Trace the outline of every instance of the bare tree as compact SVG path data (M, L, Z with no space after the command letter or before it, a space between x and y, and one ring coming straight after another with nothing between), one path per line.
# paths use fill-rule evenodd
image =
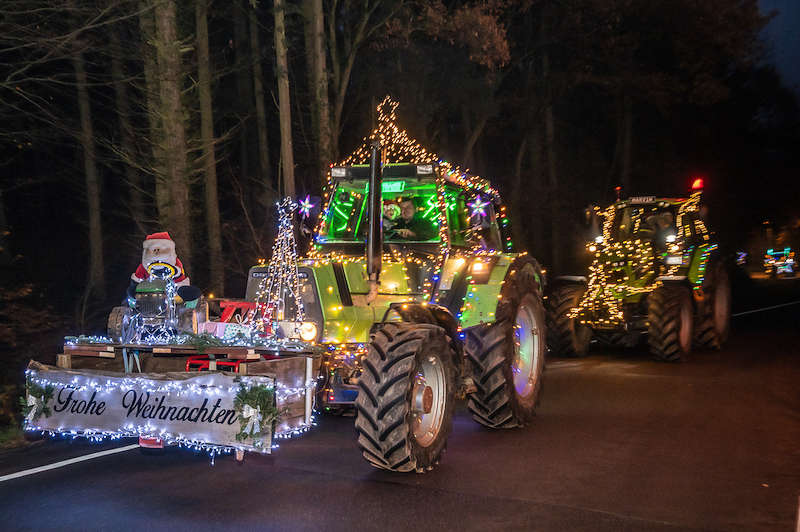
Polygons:
M328 4L327 20L328 24L328 49L331 55L331 79L333 87L334 101L331 122L331 152L338 157L338 137L341 131L344 104L353 69L358 53L378 31L385 28L388 21L392 19L405 5L405 0L362 0L354 2L342 2L331 0Z
M264 75L261 63L262 56L259 35L259 27L257 17L257 6L253 5L249 13L250 33L250 45L252 56L253 84L253 94L255 101L257 130L258 134L258 148L260 172L260 177L263 183L263 204L270 207L275 200L277 190L273 186L269 155L269 148L263 79Z
M184 78L184 72L181 62L180 43L177 33L177 4L175 0L153 0L156 27L155 44L158 69L159 93L158 111L161 118L162 142L165 175L156 175L156 179L164 180L169 195L167 204L159 203L166 207L166 212L160 212L161 223L171 232L182 257L184 265L188 268L192 257L186 133L184 121L184 109L181 99L181 94Z
M195 7L197 59L198 63L198 93L200 106L201 122L202 165L204 177L205 195L205 213L209 250L210 276L210 290L220 296L224 295L224 267L222 255L222 246L217 181L214 129L211 86L211 69L208 38L207 0L196 0Z
M279 114L281 138L281 155L283 186L282 194L291 197L295 196L294 158L292 144L291 104L290 100L285 22L285 13L286 5L284 0L274 0L274 12L275 28L274 32L276 56L276 74L278 87Z
M77 46L73 53L73 64L75 72L78 105L80 116L80 142L83 152L89 227L89 246L90 250L89 275L84 301L92 291L102 300L105 296L102 223L101 220L100 179L98 174L94 136L86 70L82 51Z
M145 210L144 191L143 181L134 161L137 151L132 120L129 88L123 64L124 53L119 34L120 28L112 28L108 33L111 59L111 71L115 97L116 113L119 121L120 141L117 151L122 154L125 178L131 198L130 205L131 216L140 234L145 234L147 230Z
M325 45L324 15L322 5L322 0L305 0L305 13L307 20L306 51L309 68L309 81L311 89L313 125L317 151L318 176L323 176L327 165L333 162L330 107L326 50Z

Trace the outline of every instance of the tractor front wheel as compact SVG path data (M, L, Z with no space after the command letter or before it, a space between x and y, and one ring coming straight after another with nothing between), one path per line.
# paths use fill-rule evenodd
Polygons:
M695 330L695 345L700 348L720 349L727 339L729 333L731 312L731 291L729 277L727 271L722 263L715 263L711 272L711 286L707 296L708 300L702 308L702 314L698 314Z
M363 456L370 464L378 468L402 472L416 471L421 472L432 468L438 461L451 431L455 399L455 376L454 353L444 329L432 324L398 323L391 322L385 324L372 335L367 354L362 361L362 372L358 382L359 392L356 401L357 414L355 426Z
M694 327L694 314L691 290L687 286L666 284L655 289L648 297L648 319L649 323L648 340L651 354L658 360L672 362L676 362L686 358L691 351Z
M546 349L544 308L538 290L535 264L527 263L521 268L513 270L504 283L497 315L497 321L492 324L475 326L466 330L464 351L473 368L472 378L476 391L470 394L468 406L474 420L488 428L510 428L522 426L533 418L542 384Z
M574 284L563 284L558 286L552 291L547 300L547 311L548 327L547 332L548 346L552 354L557 356L582 357L588 353L589 344L592 336L592 329L578 322L576 318L569 316L569 312L577 306L586 289L584 285Z

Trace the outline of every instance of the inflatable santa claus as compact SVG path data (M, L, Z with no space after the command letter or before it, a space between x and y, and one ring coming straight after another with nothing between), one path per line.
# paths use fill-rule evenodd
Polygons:
M190 286L190 280L184 270L183 265L177 255L174 242L168 232L158 232L146 236L143 245L142 260L131 277L131 282L127 292L129 298L134 299L137 285L153 276L167 279L171 278L177 287L178 296L187 303L197 300L201 295L201 291L196 287Z

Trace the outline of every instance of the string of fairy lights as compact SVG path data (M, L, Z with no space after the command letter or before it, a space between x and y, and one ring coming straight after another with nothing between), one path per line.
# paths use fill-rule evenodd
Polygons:
M508 230L510 222L497 190L485 179L474 175L425 148L398 126L397 103L387 95L377 107L377 125L353 152L339 163L330 167L366 164L370 161L373 143L378 140L383 150L383 164L403 163L420 165L431 164L435 175L435 213L434 224L438 229L438 248L433 256L418 252L402 252L394 249L384 252L382 258L384 264L401 264L405 281L409 279L407 267L433 264L433 273L422 280L422 302L435 302L434 288L441 277L447 259L463 260L474 258L488 260L493 257L513 250L513 243ZM455 247L448 229L448 212L456 209L455 201L449 187L465 190L470 196L466 204L471 218L484 219L488 218L490 205L498 205L495 214L504 236L504 241L497 243L497 247L505 249L485 249L485 243L475 238L463 238L471 244L464 247L460 241ZM339 337L332 337L326 329L322 342L328 342L329 354L323 363L329 370L331 376L336 369L360 372L360 360L366 353L366 345L343 338L340 334L349 332L347 326L337 331ZM345 266L353 264L366 268L366 258L362 255L346 254L321 246L318 241L302 261L304 265L315 267L332 263L339 263ZM315 231L316 236L325 234L326 223L332 223L331 219L336 183L329 169ZM470 312L479 298L470 275L467 280L472 286L459 313L459 317ZM345 211L338 217L348 220L354 216L353 205L345 205ZM393 301L411 301L411 296ZM330 387L322 389L326 393L333 393Z
M305 204L298 205L290 198L286 198L277 205L279 219L278 230L268 268L267 275L262 279L256 292L255 307L247 316L245 323L252 325L255 330L263 332L277 319L301 322L306 318L300 288L297 254L297 249L292 221L292 216L298 208L306 209ZM294 316L287 316L285 305L287 295L294 300ZM309 203L308 196L304 202Z
M612 237L616 217L629 202L617 202L604 209L594 207L594 213L603 220L601 237L586 246L594 256L589 272L587 288L576 306L569 311L568 317L577 319L582 323L593 327L610 328L620 325L625 321L623 308L626 298L637 295L651 292L663 284L660 276L673 276L688 265L695 247L688 242L693 235L700 238L704 243L709 241L710 234L703 221L688 215L699 213L702 190L698 190L684 200L676 200L678 206L676 220L677 234L666 243L666 250L661 256L681 257L671 264L664 264L655 252L651 240L643 238L617 240ZM717 244L700 244L703 248L697 267L697 281L693 289L701 289L705 276L709 255L717 248ZM641 212L631 220L631 234L635 234L640 230L645 210L655 211L668 205L668 201L660 201L653 204L640 206Z
M208 398L234 395L243 387L264 386L264 378L256 376L238 376L234 384L227 386L221 386L205 380L196 378L189 381L161 381L146 377L133 375L112 379L99 375L77 375L68 382L48 378L35 369L28 368L26 372L26 387L37 387L42 389L62 387L75 392L92 392L100 395L109 394L120 395L129 390L137 390L150 394L162 394L179 398L189 396ZM213 459L213 455L228 454L237 449L236 446L215 444L196 438L188 438L150 421L143 424L128 423L116 430L107 430L79 427L60 427L56 429L41 426L31 419L25 418L24 429L29 432L39 432L52 437L85 438L93 442L143 436L160 438L168 445L209 453ZM317 386L317 379L309 379L300 386L288 386L278 381L266 386L274 392L277 405L287 403L291 398L313 393ZM274 438L285 439L301 435L316 425L316 419L313 411L310 419L293 426L284 425L279 414ZM259 448L258 442L254 442L255 448L267 453L271 447ZM278 444L273 442L271 449L277 448Z

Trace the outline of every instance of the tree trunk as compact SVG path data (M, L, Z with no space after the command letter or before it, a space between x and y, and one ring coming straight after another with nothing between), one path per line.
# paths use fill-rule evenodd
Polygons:
M466 140L462 160L466 168L468 168L474 164L474 153L473 153L475 145L487 123L489 117L487 113L482 113L477 124L470 130L467 124L467 128L470 132ZM463 114L467 115L470 110L465 110Z
M552 101L552 92L550 88L552 81L549 77L550 72L549 55L546 49L542 55L542 77L547 87L545 97L544 114L545 136L545 148L546 164L549 189L550 218L551 232L551 254L552 266L557 274L561 272L562 262L561 248L563 244L560 233L560 217L561 211L559 203L559 192L555 140L555 131ZM541 38L545 39L543 30ZM542 26L546 27L543 21Z
M327 36L328 42L328 50L331 55L331 79L334 89L337 93L334 98L334 106L338 109L338 90L341 76L338 55L338 49L336 29L336 15L338 0L332 0L328 3L329 7L327 20L328 24ZM338 158L338 138L340 126L335 109L331 120L331 154L333 159Z
M632 122L633 118L632 105L632 98L626 90L623 94L621 128L622 126L622 142L621 165L621 184L624 191L629 192L631 184L631 176L632 136Z
M292 140L291 108L289 85L286 38L285 31L285 0L274 0L274 12L275 28L274 33L275 41L277 78L278 84L279 114L281 138L281 160L283 172L283 195L293 198L296 196L295 185Z
M328 79L326 55L324 44L325 35L322 5L322 0L307 0L307 14L309 19L308 36L306 46L310 71L312 102L312 113L314 120L314 132L317 143L317 156L318 166L317 183L321 182L328 166L333 162L332 142L328 88Z
M136 148L131 120L130 102L123 64L123 52L117 28L113 28L108 32L111 51L111 66L112 80L115 93L115 101L120 130L120 150L123 154L122 161L124 168L125 179L130 196L130 212L135 225L141 235L145 235L147 231L146 221L148 217L145 215L143 181L133 162L136 156Z
M251 79L252 69L250 63L255 54L248 54L248 44L249 40L248 33L249 7L244 6L242 0L235 0L233 9L234 23L234 40L236 81L238 101L235 107L241 121L241 129L239 135L239 174L248 181L251 176L250 154L252 121L253 83Z
M90 104L84 60L81 51L75 51L72 58L75 73L81 126L80 141L83 152L85 179L88 209L90 258L87 292L92 291L101 299L105 298L103 247L100 195L100 180L98 174Z
M510 201L508 202L510 209L513 237L517 250L524 249L524 245L526 241L526 232L523 225L522 208L523 201L522 200L524 194L522 184L522 163L527 146L528 139L527 136L523 136L516 154L514 162L514 167Z
M0 191L0 268L6 268L11 266L12 262L12 256L9 247L10 242L8 237L11 235L11 229L8 224L5 212L5 207L2 188Z
M252 8L249 13L250 31L250 46L252 55L253 73L253 88L256 111L256 119L258 135L258 147L260 175L263 186L263 202L265 207L271 208L275 200L277 190L273 185L269 157L269 147L266 117L266 110L264 102L265 97L263 83L263 71L261 63L261 50L259 42L259 35L256 9Z
M217 181L211 86L211 70L209 52L207 12L208 7L207 0L196 0L195 7L198 72L198 91L201 115L201 141L203 149L202 165L204 176L205 200L205 212L209 252L210 279L209 290L219 296L224 295L224 267L222 255L222 246Z
M152 159L149 165L154 176L155 188L155 202L159 223L163 224L167 220L170 201L170 193L166 180L166 173L162 140L161 118L159 113L160 103L160 86L158 68L155 50L155 28L154 7L146 0L140 0L139 7L140 12L139 21L141 36L141 54L143 58L145 81L144 89L147 112L149 133L148 138Z
M192 256L190 222L190 211L186 136L181 95L183 75L177 30L176 0L155 0L156 41L160 86L160 114L162 118L163 146L166 174L166 181L170 193L166 219L161 221L171 233L184 266L188 271Z
M545 212L547 188L544 183L541 128L535 123L529 134L529 145L530 177L528 185L527 203L530 207L525 211L530 214L526 218L534 220L538 223L529 224L526 228L528 239L533 244L529 249L535 257L544 257L549 255L546 235L547 231L543 222L547 216Z

